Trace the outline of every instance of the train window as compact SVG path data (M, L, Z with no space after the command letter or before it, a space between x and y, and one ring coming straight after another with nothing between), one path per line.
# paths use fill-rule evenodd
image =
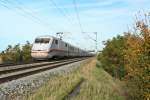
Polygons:
M58 44L58 40L55 40L55 44Z
M50 39L48 38L37 38L35 41L35 43L49 43Z
M50 39L48 38L43 38L42 41L44 43L49 43Z
M67 44L64 45L67 47Z
M37 38L36 40L35 38L35 43L40 43L41 39Z

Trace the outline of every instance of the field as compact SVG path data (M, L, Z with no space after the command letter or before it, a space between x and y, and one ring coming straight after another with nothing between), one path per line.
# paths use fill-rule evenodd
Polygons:
M122 95L122 90L119 85L120 82L114 79L106 72L101 68L97 67L96 66L96 60L94 59L90 59L88 62L88 63L83 64L76 70L70 73L65 74L63 75L59 75L55 76L48 81L45 85L38 89L33 94L26 97L25 98L25 99L32 100L65 100L69 99L74 100L124 100L124 98ZM82 84L79 84L80 83ZM76 89L77 88L79 89Z

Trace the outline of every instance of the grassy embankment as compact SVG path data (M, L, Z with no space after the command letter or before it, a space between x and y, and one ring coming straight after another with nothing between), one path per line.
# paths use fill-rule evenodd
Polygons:
M80 81L84 79L84 80L80 86L80 92L76 95L71 98L71 99L76 100L124 100L123 96L121 96L120 90L121 90L115 80L107 73L101 68L96 67L96 60L92 59L93 60L89 60L88 63L84 64L81 65L79 69L73 72L63 75L61 75L55 76L48 81L44 86L40 88L32 95L26 98L26 99L31 100L60 100L65 99L65 98L74 88Z

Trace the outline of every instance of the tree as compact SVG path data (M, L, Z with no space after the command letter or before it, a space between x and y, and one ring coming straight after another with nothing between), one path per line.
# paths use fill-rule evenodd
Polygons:
M122 79L120 78L124 77L125 73L124 64L124 54L123 49L124 51L125 45L126 37L122 36L117 35L119 36L115 37L111 40L109 40L104 43L105 47L102 51L98 56L99 61L101 62L101 66L113 76L117 78L118 78Z
M106 41L104 45L105 45L104 49L102 51L99 55L98 58L101 63L101 66L114 77L123 79L126 84L128 93L129 99L134 100L149 100L150 98L150 84L149 86L150 80L150 25L147 23L150 22L149 15L148 17L144 17L144 19L139 19L136 23L136 25L134 29L134 32L129 32L127 33L123 36L119 36L115 37L111 40Z
M128 86L131 88L131 92L129 92L133 94L131 94L132 99L143 99L150 98L149 92L150 94L150 88L149 84L150 80L149 76L150 74L150 31L147 25L142 21L138 21L136 25L136 33L130 34L128 36L127 42L126 44L128 48L125 51L125 60L127 61L126 65L127 73L126 78Z
M32 45L27 41L25 45L22 46L22 50L20 44L15 45L14 47L10 45L8 45L8 46L2 53L1 51L1 56L3 60L4 63L23 63L21 62L25 63L30 62L32 58L31 57L31 47Z
M22 47L22 51L23 61L26 62L30 62L32 60L31 53L31 48L32 46L29 42L28 40L25 45Z

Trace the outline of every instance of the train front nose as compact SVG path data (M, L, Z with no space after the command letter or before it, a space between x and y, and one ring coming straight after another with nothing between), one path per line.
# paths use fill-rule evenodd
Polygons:
M40 59L44 59L48 58L48 52L32 52L31 55L33 58Z

